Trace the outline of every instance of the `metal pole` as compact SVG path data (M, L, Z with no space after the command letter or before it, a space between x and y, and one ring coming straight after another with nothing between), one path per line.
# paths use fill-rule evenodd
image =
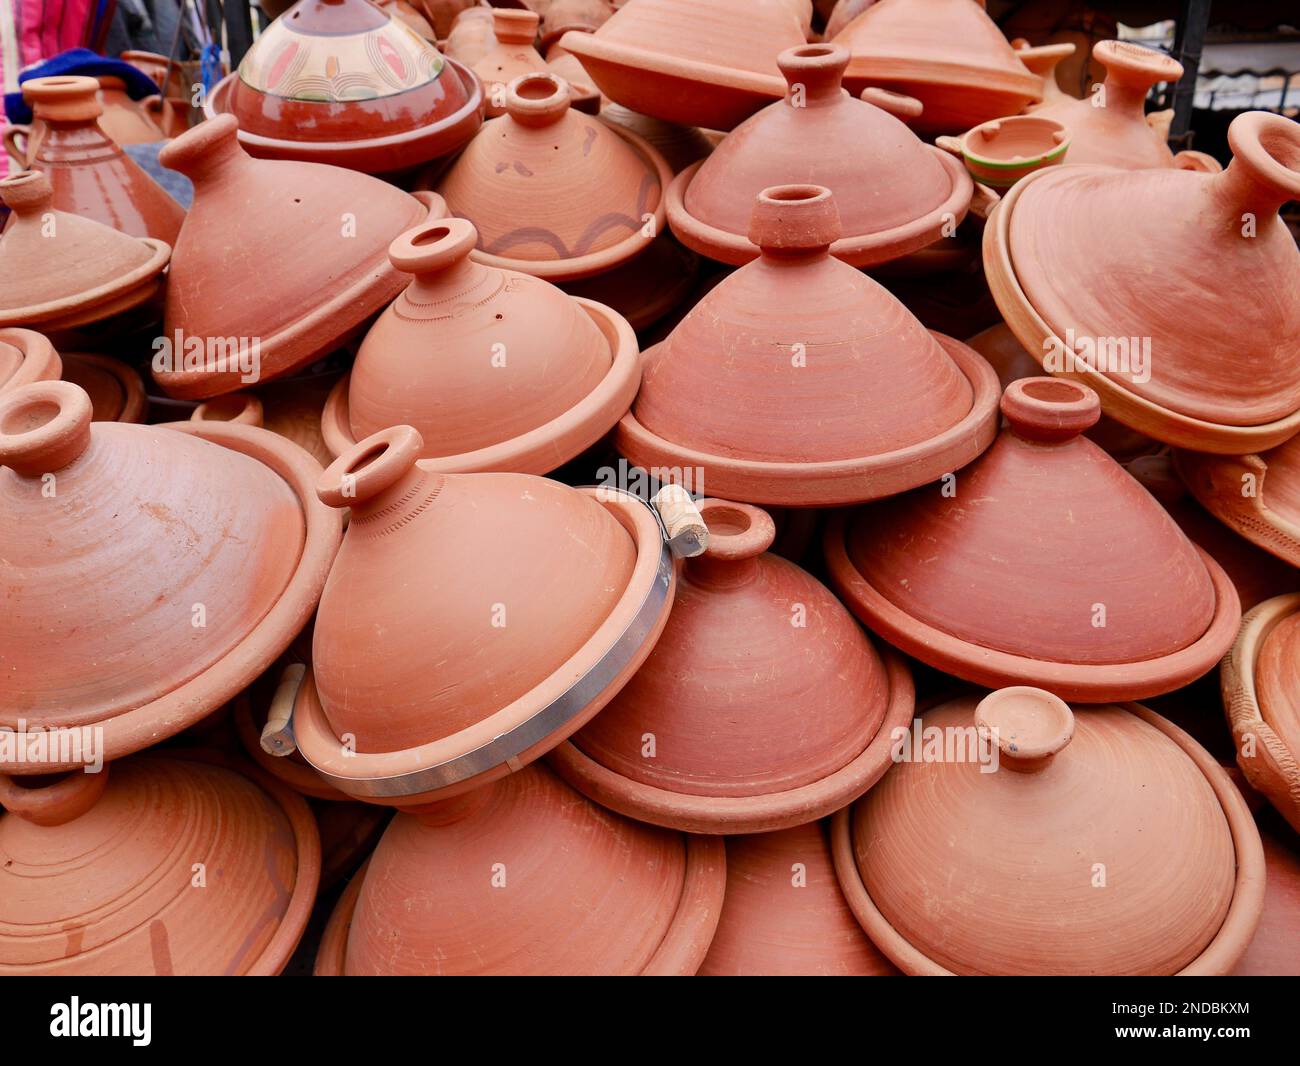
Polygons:
M1180 143L1186 138L1190 128L1197 77L1205 38L1210 18L1211 0L1183 0L1182 13L1178 23L1173 55L1183 65L1184 73L1174 89L1173 100L1174 115L1169 136L1171 142Z

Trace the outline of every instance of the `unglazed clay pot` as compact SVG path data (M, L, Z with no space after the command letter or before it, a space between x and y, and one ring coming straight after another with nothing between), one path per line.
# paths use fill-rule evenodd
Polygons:
M505 113L507 85L520 75L547 70L546 61L534 46L540 19L536 13L526 10L501 8L493 10L493 35L496 43L471 68L483 84L487 118L496 117Z
M640 381L637 341L630 325L608 306L573 299L544 280L475 262L469 257L479 238L471 222L451 218L424 224L394 240L389 252L392 265L415 279L368 331L351 372L333 388L320 425L327 444L336 456L378 430L406 424L419 431L430 470L465 473L487 471L545 474L580 454L606 434L630 407Z
M619 423L618 450L643 468L702 468L707 490L735 500L782 506L829 506L877 498L921 485L967 463L984 449L996 431L997 376L974 352L950 338L932 336L881 286L829 254L841 231L832 193L818 186L783 186L764 190L754 203L749 236L763 254L725 279L695 305L665 341L645 352L643 385L631 412Z
M967 132L957 143L957 148L972 178L993 190L1005 190L1029 174L1041 169L1062 163L1071 144L1070 133L1063 123L1034 114L995 119L982 124Z
M1061 90L1056 77L1056 68L1065 59L1074 55L1077 49L1073 42L1061 42L1032 47L1022 38L1011 42L1017 56L1028 69L1042 80L1042 102L1031 107L1031 111L1060 101L1078 99Z
M1019 687L958 699L923 713L915 730L930 730L937 744L922 740L854 809L837 814L832 833L836 869L850 905L877 947L909 974L1074 975L1199 975L1228 973L1244 953L1260 919L1264 889L1264 856L1258 832L1242 796L1213 757L1176 726L1136 703L1073 712L1062 700L1040 689ZM945 742L956 755L944 759Z
M832 40L867 8L871 6L877 0L837 0L830 16L826 21L823 38L828 41Z
M496 43L493 27L494 12L491 7L475 6L458 13L446 40L445 55L471 69Z
M1267 873L1262 915L1255 936L1246 952L1230 973L1234 976L1295 976L1300 970L1300 841L1294 832L1261 820L1259 824Z
M239 745L250 759L263 770L299 794L324 804L348 803L349 797L322 779L293 747L280 726L289 718L310 664L310 630L304 634L307 644L305 655L300 661L295 643L276 665L231 703L231 719Z
M105 766L97 773L76 773L36 787L0 775L0 802L7 811L0 820L0 975L20 976L276 975L285 967L307 925L320 876L320 845L314 820L303 799L252 769L217 764L197 753L192 758L147 754Z
M691 975L704 959L719 918L726 882L723 842L644 826L600 810L539 764L422 816L398 813L366 867L344 894L320 943L316 975Z
M0 242L0 326L35 326L46 332L66 330L110 319L141 307L157 295L162 287L161 275L170 258L171 246L155 238L133 238L97 221L55 208L50 180L39 171L28 171L0 180L0 200L13 211Z
M700 269L699 257L676 242L669 233L663 233L634 258L614 269L592 277L561 283L560 287L572 297L607 305L626 319L629 325L638 333L649 328L674 311L687 300L697 281Z
M1179 447L1233 455L1275 446L1300 430L1300 260L1300 250L1278 215L1279 207L1300 194L1300 126L1279 116L1251 111L1234 119L1228 135L1236 157L1227 171L1215 175L1168 169L1123 172L1109 167L1065 166L1033 174L1009 191L984 233L984 268L1003 317L1028 351L1053 373L1081 380L1097 390L1107 414L1147 435Z
M433 45L388 12L362 0L300 0L261 35L245 55L237 71L223 79L203 101L207 118L230 113L238 120L240 142L249 153L264 158L328 163L370 173L401 172L455 152L473 136L482 122L482 88L469 69L441 55Z
M280 654L309 618L340 537L339 517L310 495L320 468L307 455L272 434L245 426L187 423L167 429L91 421L91 403L85 391L68 382L41 382L0 394L0 584L6 608L0 619L7 689L0 726L102 728L99 755L111 760L163 740L207 715L244 688ZM77 752L46 764L3 765L3 772L28 774L81 765Z
M356 798L412 809L475 788L518 769L567 738L606 704L645 660L665 625L675 585L672 557L654 510L636 498L611 489L577 490L536 476L517 474L442 474L418 460L424 444L414 428L403 426L376 433L340 456L319 482L320 497L335 507L351 507L351 521L317 613L313 646L314 675L302 686L292 718L297 748L328 783ZM443 664L436 687L424 683L431 655ZM692 506L665 524L684 519L691 525Z
M1231 581L1211 557L1191 544L1164 510L1108 455L1080 434L1097 422L1098 397L1084 386L1059 379L1025 378L1008 385L1000 405L1009 425L982 457L943 483L873 505L849 517L831 516L824 546L833 585L854 613L891 644L937 668L983 685L1037 684L1084 703L1136 698L1172 691L1209 671L1230 646L1240 620L1240 605Z
M673 174L660 154L635 134L571 110L568 85L551 73L535 73L515 79L506 90L506 114L489 122L444 175L436 188L452 214L473 221L479 236L478 261L556 281L592 276L619 266L646 248L664 227L664 192Z
M772 833L726 838L727 887L721 914L709 951L699 971L700 976L885 976L899 973L862 931L837 884L825 823L811 823Z
M775 59L782 50L804 43L807 38L787 0L714 0L705 6L690 0L630 0L594 33L571 32L559 40L564 48L578 56L600 90L612 100L638 112L675 123L727 131L785 92Z
M698 507L709 529L709 548L684 566L666 631L645 664L602 713L550 756L552 767L589 798L638 820L695 833L757 833L804 824L841 808L870 787L890 766L891 731L911 721L914 703L910 673L900 656L876 649L832 593L801 568L767 552L776 534L772 519L757 507L705 499Z
M547 54L544 69L558 76L569 84L573 108L595 116L601 113L603 98L576 57L556 44Z
M1300 650L1300 594L1287 594L1263 602L1245 616L1236 642L1220 668L1222 693L1237 752L1237 762L1252 787L1265 796L1296 830L1300 832L1300 672L1297 668L1297 655Z
M330 393L340 379L337 374L322 374L288 378L260 387L254 392L229 393L200 404L191 414L191 421L228 421L265 428L291 441L309 453L323 467L332 462L335 455L326 445L321 429L322 413Z
M958 162L939 149L922 143L897 117L845 93L840 84L849 56L840 46L819 44L796 47L782 53L777 62L788 85L787 99L770 105L737 127L707 159L676 176L669 189L667 211L672 230L686 245L709 257L740 266L760 254L748 235L753 196L774 185L809 183L828 187L835 194L843 235L831 246L833 255L858 267L892 260L930 244L952 231L965 215L974 186Z
M437 36L432 26L423 13L405 0L371 0L380 10L389 14L419 36L432 44L436 44Z
M602 108L601 116L604 121L623 127L640 136L658 150L668 163L675 175L692 164L707 157L713 150L714 144L706 134L697 127L680 125L635 112L618 104L610 103Z
M134 237L152 237L173 245L185 215L183 208L105 134L96 121L103 111L98 99L99 83L91 77L50 77L30 80L23 85L23 97L46 128L32 159L32 167L43 172L52 184L54 208L95 220Z
M1012 115L1042 98L1041 80L1025 66L979 0L877 0L833 38L852 53L844 84L854 94L871 84L903 93L921 100L925 109L914 125L920 132L957 134L991 119Z
M186 64L178 61L169 61L168 57L157 53L138 50L128 50L120 53L119 58L145 73L159 86L162 101L157 112L157 121L165 137L170 138L178 136L190 127L192 110L193 88L194 83L188 80ZM146 106L152 105L153 101L148 100Z
M592 33L599 29L612 15L614 10L608 0L549 0L541 28L541 42L543 50L547 50L569 31Z
M140 375L130 366L117 359L95 353L77 352L66 352L61 356L62 368L62 380L75 384L86 391L91 401L94 421L137 423L144 422L149 403Z
M169 276L164 335L172 347L170 360L154 354L154 378L171 396L199 400L248 386L249 368L218 358L233 345L258 355L254 381L266 381L306 365L337 347L406 286L406 278L387 262L390 240L430 215L428 194L409 194L370 176L313 163L253 159L239 144L235 119L225 116L205 122L168 145L160 154L162 164L186 174L194 184L194 200L176 247ZM182 359L184 346L191 341L203 342L203 359ZM255 264L232 275L232 264Z
M60 378L62 370L61 358L47 338L31 329L0 329L0 392L11 390L31 383L56 380Z

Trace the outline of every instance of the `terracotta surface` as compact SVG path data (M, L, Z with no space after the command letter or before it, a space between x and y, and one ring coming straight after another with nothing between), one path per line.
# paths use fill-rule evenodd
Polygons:
M703 976L894 976L899 972L868 939L848 906L836 880L825 824L812 823L781 831L726 839L727 887L721 915L710 949L698 973Z
M757 507L706 499L699 506L710 533L708 550L684 565L668 626L646 664L601 713L552 756L552 765L574 786L596 801L639 820L697 833L755 832L806 823L851 802L889 768L889 730L910 721L913 707L910 675L899 659L876 649L832 593L801 568L767 552L776 534L772 519Z
M499 8L493 10L493 36L496 42L471 67L483 84L486 102L486 116L492 118L505 113L506 89L509 83L521 75L547 70L546 61L534 46L537 36L540 19L536 13L526 10Z
M605 812L583 799L542 766L536 766L423 817L397 814L354 890L343 896L317 957L317 975L647 975L693 974L703 959L717 923L726 881L723 843L647 827Z
M974 180L996 190L1005 190L1034 171L1063 163L1072 142L1069 129L1061 122L1035 114L996 119L982 124L965 134L960 141L960 151L967 169Z
M96 774L75 773L43 787L29 788L11 778L0 777L0 803L9 811L0 818L0 907L6 918L0 933L0 973L15 976L55 975L72 976L275 975L285 966L307 924L320 875L320 845L315 824L305 802L274 782L223 766L171 756L148 755L115 763Z
M1032 175L1010 191L985 232L985 269L1000 310L1027 350L1041 360L1051 355L1065 374L1097 388L1107 414L1150 436L1178 446L1234 455L1279 444L1300 429L1300 361L1295 358L1300 330L1300 251L1276 212L1300 191L1300 126L1278 116L1252 111L1236 118L1228 131L1235 158L1226 172L1213 175L1168 169L1122 172L1110 168L1065 166ZM1071 329L1076 346L1105 342L1097 370L1081 360L1063 364ZM1128 361L1109 338L1130 338ZM1150 358L1133 362L1133 343Z
M332 462L334 455L327 447L321 431L322 413L331 390L341 380L337 374L320 374L283 379L258 388L255 392L241 392L229 393L200 404L191 414L191 421L228 421L265 428L291 441L306 451L323 467Z
M843 230L831 253L858 267L894 259L925 246L950 233L966 214L973 185L958 162L934 147L923 144L897 117L843 92L840 82L850 57L843 47L822 44L801 46L782 52L777 61L788 87L786 99L765 108L731 132L708 159L677 176L668 192L668 217L675 234L690 247L713 258L739 266L760 254L748 236L753 197L769 186L807 182L832 189Z
M391 812L368 804L344 802L315 802L310 805L316 820L321 839L322 862L321 877L321 894L329 891L342 880L355 874L372 853L387 826Z
M569 84L573 108L588 114L596 115L601 113L603 98L576 57L566 51L558 45L553 45L547 53L544 69L556 74Z
M703 467L707 491L748 502L782 505L836 505L901 492L964 465L987 446L995 429L996 377L981 359L958 342L930 335L885 289L828 253L841 232L833 194L818 186L783 186L767 190L755 200L749 236L764 254L723 280L700 301L665 341L644 353L644 381L632 412L619 424L618 449L640 467Z
M946 730L991 730L1001 760L996 771L984 774L976 760L904 760L850 812L838 815L833 837L837 870L850 904L879 948L906 972L980 974L1219 974L1228 972L1245 951L1259 921L1264 891L1264 856L1255 823L1235 786L1209 754L1175 726L1139 705L1110 706L1073 713L1060 699L1039 689L1013 688L947 703L921 716L924 727ZM996 827L998 847L987 847L987 827Z
M403 289L407 279L387 262L387 246L395 236L428 217L428 202L369 176L313 163L253 159L239 145L235 120L226 115L202 124L167 146L159 156L162 164L189 176L196 192L175 251L168 284L164 336L244 343L260 342L260 382L281 376L328 353ZM201 400L250 385L238 368L221 368L214 362L199 369L155 370L154 377L171 396ZM240 263L257 265L252 269L230 269Z
M713 141L698 127L680 125L635 112L618 104L610 103L601 108L601 116L604 121L624 127L650 143L666 159L674 175L713 152Z
M493 9L485 6L475 6L458 13L447 36L444 50L445 55L471 68L497 43L493 30Z
M138 373L131 367L117 359L93 353L77 352L64 352L62 356L62 379L85 389L91 401L94 421L139 423L145 420L148 404L143 382Z
M0 391L6 391L36 382L58 380L62 371L62 361L57 351L45 336L33 330L21 329L0 329Z
M1260 827L1267 871L1263 911L1258 928L1249 948L1231 972L1232 976L1295 976L1300 973L1300 837L1283 827L1261 822Z
M445 39L459 16L467 10L472 10L476 0L416 0L417 5L431 22L439 39Z
M969 0L877 0L833 38L853 53L846 77L846 87L854 93L871 84L920 98L925 108L915 127L929 133L960 133L987 120L1014 114L1042 97L1041 81L1022 63L982 3Z
M855 613L886 640L934 667L984 685L1037 684L1084 703L1136 698L1174 690L1210 670L1230 645L1241 615L1236 592L1218 564L1191 544L1157 502L1102 450L1079 434L1097 422L1098 398L1084 386L1055 379L1029 378L1013 382L1004 393L1001 408L1009 423L989 449L945 487L931 485L848 516L833 515L825 537L832 584Z
M518 77L507 89L506 114L488 123L448 170L436 187L453 215L471 220L479 232L479 261L556 281L591 276L619 266L646 248L664 226L663 192L672 176L667 164L651 146L633 133L571 110L567 85L553 74L539 73Z
M683 305L696 285L700 268L699 257L676 242L670 234L664 233L654 240L646 249L624 264L600 275L563 283L559 286L571 296L607 305L627 320L628 324L638 333L647 329Z
M559 39L564 48L578 56L600 90L610 99L633 110L671 122L727 131L769 102L780 99L784 88L775 60L780 51L804 43L807 38L787 0L715 0L706 6L688 0L630 0L593 34L570 33Z
M543 49L547 49L568 31L574 31L592 33L599 29L613 14L615 8L606 0L550 0L546 7L545 15L541 27L541 42Z
M192 107L193 84L186 72L195 68L177 62L169 62L167 56L152 52L137 50L125 50L117 57L133 65L154 80L159 87L162 99L161 106L156 114L156 120L166 138L178 136L191 126L191 113L198 110ZM154 105L152 99L146 102L146 106Z

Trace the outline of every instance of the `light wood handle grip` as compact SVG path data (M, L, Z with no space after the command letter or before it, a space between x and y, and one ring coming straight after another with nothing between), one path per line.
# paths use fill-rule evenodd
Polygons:
M669 546L675 555L684 558L690 558L703 554L708 547L709 535L707 526L690 494L680 486L671 484L663 486L651 502L659 514L667 533Z
M306 665L295 663L286 667L271 703L267 721L261 733L260 744L263 750L272 756L281 757L288 756L296 751L296 742L292 726L293 713L298 693L306 674Z

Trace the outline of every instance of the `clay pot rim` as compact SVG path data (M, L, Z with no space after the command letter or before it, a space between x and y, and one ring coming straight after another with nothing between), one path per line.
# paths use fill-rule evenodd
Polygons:
M99 721L75 721L66 724L103 729L102 757L108 762L147 748L188 728L237 695L272 664L302 630L312 615L342 536L342 515L319 501L314 487L320 475L320 465L297 445L269 431L241 425L216 422L174 422L150 428L190 434L259 461L284 480L297 497L304 516L305 536L297 567L277 601L244 637L214 663L171 691L147 703ZM80 763L24 764L4 768L4 772L15 776L80 769ZM15 729L18 717L30 718L27 714L0 712L0 725Z
M686 867L676 911L658 948L639 976L693 976L704 961L717 928L726 881L725 845L722 839L685 834ZM346 887L330 916L319 944L313 975L319 977L344 977L347 942L355 909L370 863L369 857Z
M60 380L62 373L62 358L48 339L38 331L16 327L0 329L0 344L10 345L20 353L21 361L12 375L0 382L0 390L7 390L38 382Z
M231 703L231 712L237 735L246 753L259 768L296 793L319 801L348 802L350 798L327 784L309 767L286 757L271 756L261 748L260 733L255 724L251 700L247 691L239 694Z
M1172 653L1154 659L1127 663L1081 664L1032 658L974 644L919 620L892 603L859 572L847 553L847 524L843 512L830 515L823 539L823 550L832 586L845 604L867 627L906 654L977 684L1003 687L1023 685L1046 689L1068 702L1099 703L1146 698L1168 692L1210 671L1231 646L1240 618L1240 605L1234 586L1220 565L1198 545L1192 544L1206 568L1216 593L1216 610L1205 632L1192 643Z
M633 313L618 311L636 333L646 330L683 304L698 282L700 269L698 255L673 239L670 233L660 233L649 245L626 265L633 268L642 256L649 257L658 241L668 241L675 265L682 269L657 272L648 276L644 271L638 275L635 293L637 302L635 308L626 308Z
M823 818L855 801L875 784L891 766L892 730L909 725L915 711L915 695L910 669L901 655L883 644L876 649L885 668L888 690L885 714L875 735L860 753L819 780L795 788L747 796L702 796L674 791L634 781L592 759L569 739L546 756L549 764L570 785L600 805L636 820L692 834L727 835L761 833L790 828Z
M706 453L665 440L640 423L632 409L620 421L616 429L616 450L640 467L675 466L704 468L711 495L767 506L829 507L868 502L926 484L971 462L991 444L997 435L1001 389L995 370L976 352L960 341L932 331L932 335L968 381L973 390L972 405L959 421L929 440L871 456L806 463L756 461Z
M261 375L257 384L263 384L285 375L309 362L323 349L349 335L398 294L409 282L388 261L388 248L386 243L373 254L368 267L357 267L354 281L345 288L333 290L328 298L313 304L307 313L276 333L260 339ZM236 369L223 371L153 371L154 380L173 398L204 400L247 388ZM403 231L433 220L441 198L426 191L407 193L421 208L421 217L414 217L403 226Z
M1224 455L1238 455L1266 450L1300 433L1300 409L1282 419L1247 427L1214 423L1173 411L1137 394L1105 374L1077 364L1073 371L1053 374L1083 382L1097 392L1106 415L1142 433L1179 448ZM983 241L983 262L988 283L998 309L1025 350L1039 362L1051 343L1064 347L1057 334L1034 307L1019 282L1010 253L1010 224L1019 197L1031 183L1048 179L1070 181L1114 170L1110 168L1083 164L1044 169L1029 175L1012 187L992 216L993 224L985 227Z
M641 381L641 366L637 338L630 324L612 308L585 298L573 297L595 324L610 347L611 368L596 386L571 408L543 424L517 436L466 453L423 459L424 468L442 473L511 472L544 475L560 467L601 439L630 408ZM321 432L325 445L335 458L357 444L350 425L349 391L350 371L332 387L321 414Z
M603 622L571 657L531 690L480 721L453 734L409 748L386 752L346 752L325 716L311 671L300 687L292 718L299 752L325 780L353 798L408 810L469 791L522 768L576 732L607 704L648 657L666 624L676 588L676 571L656 513L636 496L606 488L577 489L606 508L635 542L637 556L628 584ZM576 710L557 702L572 691L586 701ZM626 663L606 663L611 655L628 646L633 649ZM582 687L595 677L602 683L598 693ZM599 675L608 664L618 668L609 680ZM426 459L416 464L427 470Z
M864 88L880 82L903 83L931 88L959 89L976 99L994 96L1021 96L1025 99L1018 111L1043 100L1042 79L1025 65L1018 52L1013 52L1022 70L1000 65L988 65L929 58L919 61L904 54L880 52L864 53L844 38L851 27L851 22L834 39L850 52L850 60L844 76L844 86L855 95Z
M1236 858L1234 890L1227 914L1209 945L1176 976L1220 975L1229 973L1247 949L1259 923L1264 904L1265 866L1263 848L1253 816L1233 781L1208 752L1183 730L1141 704L1127 702L1115 704L1161 731L1190 758L1214 790L1232 836ZM851 807L835 813L831 828L832 853L837 878L851 909L874 944L902 970L909 975L942 976L953 975L905 939L876 908L861 877L854 854L850 823Z
M121 409L113 420L120 423L138 424L143 422L148 406L148 397L139 374L130 366L114 358L96 353L71 351L62 356L64 361L78 362L102 370L111 375L122 389L123 399Z
M578 256L551 260L529 260L488 253L477 247L470 256L473 261L500 269L511 270L555 283L578 280L607 272L630 261L652 244L665 229L667 191L673 178L671 167L656 148L635 132L612 123L601 123L604 127L622 138L641 158L647 169L654 172L658 182L660 195L654 211L653 235L644 236L644 225L622 240L603 249ZM449 208L450 214L456 215L455 208ZM542 76L548 72L535 72Z
M943 202L920 218L888 230L842 237L831 244L831 255L853 266L862 267L878 265L927 247L940 239L946 226L960 224L967 214L974 189L974 181L960 161L940 148L926 144L925 148L934 153L950 179L949 194ZM707 158L691 164L672 180L666 191L668 221L674 234L687 247L713 260L739 267L759 257L760 251L747 236L719 228L690 214L685 204L687 188Z
M1300 833L1300 753L1291 751L1264 715L1257 693L1256 674L1258 658L1269 636L1276 626L1300 610L1300 593L1292 593L1266 600L1244 615L1238 636L1220 667L1220 684L1226 716L1231 728L1238 765L1253 788L1266 796L1272 804Z
M475 135L483 121L484 97L482 84L463 63L443 53L442 57L462 83L467 95L466 103L455 112L427 125L400 133L341 141L303 141L275 138L239 130L238 139L250 154L260 158L286 159L330 164L369 173L388 173L411 168L454 153ZM204 100L203 109L205 120L229 112L228 97L239 71L233 71L218 82ZM433 144L432 155L426 151ZM452 141L450 148L443 146Z
M1268 465L1265 455L1257 453L1235 456L1204 454L1174 449L1172 456L1175 469L1181 482L1203 507L1241 537L1293 566L1300 567L1300 524L1295 516L1271 506L1265 494ZM1255 478L1256 494L1250 498L1237 493L1222 493L1211 491L1212 485L1226 477L1237 477L1249 473Z
M1059 121L1031 113L989 120L970 129L961 138L962 154L967 163L991 170L1019 170L1029 166L1046 166L1063 157L1070 145L1072 139L1069 129ZM1006 160L982 155L971 148L972 137L993 125L1030 126L1039 126L1059 132L1061 138L1052 149L1015 160Z

